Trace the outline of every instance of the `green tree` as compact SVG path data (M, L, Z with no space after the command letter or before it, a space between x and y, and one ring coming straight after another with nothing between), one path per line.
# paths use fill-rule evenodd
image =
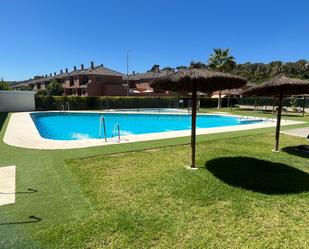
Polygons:
M198 62L192 61L190 64L189 68L203 69L207 69L207 65L201 62Z
M160 68L160 65L156 64L155 65L154 64L150 70L147 71L150 72L158 72Z
M171 67L167 66L169 67L165 67L161 70L171 71L174 71L175 69Z
M222 72L230 72L237 67L235 66L237 65L234 57L230 55L230 51L229 49L225 49L215 48L213 54L210 55L208 62L209 63L208 66L210 69L216 70ZM222 104L221 94L221 90L219 93L218 103L218 107L216 108L220 109Z
M42 96L47 95L47 91L45 90L38 90L36 94L39 95L44 95Z
M177 66L176 69L178 70L182 70L187 69L187 66Z
M8 83L3 81L3 77L2 80L0 82L0 90L10 90L10 87Z
M47 89L47 94L53 96L61 96L63 93L63 88L61 84L57 81L55 80L53 80L48 84Z
M208 62L208 66L209 68L223 72L230 72L234 69L236 68L236 61L234 57L230 55L230 50L228 49L224 49L216 48L212 51L214 51L210 56Z

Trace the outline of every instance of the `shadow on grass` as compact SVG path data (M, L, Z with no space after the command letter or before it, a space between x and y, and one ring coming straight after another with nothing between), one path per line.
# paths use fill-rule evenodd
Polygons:
M37 193L38 191L38 190L30 188L28 188L27 191L22 191L11 193L4 192L0 192L0 194L28 194Z
M281 150L289 154L305 158L309 158L309 149L307 153L306 150L307 149L305 145L302 145L298 146L293 146L281 148L283 149Z
M0 112L0 132L8 115L8 113L6 112Z
M211 160L206 163L206 169L212 173L215 177L232 186L241 188L252 191L270 195L275 194L294 194L309 191L309 174L284 164L267 161L246 157L228 157L224 158L220 158Z
M41 221L42 219L33 215L31 215L30 217L29 215L29 220L19 221L10 222L0 223L0 226L7 225L16 225L23 224L36 223Z

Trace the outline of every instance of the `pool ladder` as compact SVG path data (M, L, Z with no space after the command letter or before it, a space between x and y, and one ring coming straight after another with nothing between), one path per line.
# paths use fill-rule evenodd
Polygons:
M70 109L70 103L68 102L66 102L66 110L69 111Z
M71 110L70 109L70 103L68 102L66 102L65 105L61 105L60 110L63 112Z
M264 121L268 121L271 120L273 122L276 115L275 113L273 114L267 118L265 119L264 120Z
M120 137L120 127L119 123L116 123L113 128L112 135L113 138L114 136L114 135L117 131L118 135L118 141L119 143L121 138Z
M101 115L100 118L99 134L99 138L102 138L102 127L104 130L104 136L105 142L107 142L106 131L106 126L105 119L103 115Z

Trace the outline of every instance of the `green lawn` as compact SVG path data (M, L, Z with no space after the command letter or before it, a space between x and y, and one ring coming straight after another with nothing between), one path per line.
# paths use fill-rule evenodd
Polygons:
M273 141L273 128L250 131L215 134L199 137L197 160L200 170L190 171L184 168L189 164L190 148L187 144L189 138L183 138L73 150L64 150L43 151L15 148L3 144L2 139L7 122L6 114L0 114L0 166L17 165L17 204L0 207L0 248L139 248L143 247L202 248L309 248L309 156L295 153L291 146L307 143L305 139L282 136L281 145L285 150L280 153L272 153ZM309 116L297 119L309 121ZM309 126L307 123L293 127Z

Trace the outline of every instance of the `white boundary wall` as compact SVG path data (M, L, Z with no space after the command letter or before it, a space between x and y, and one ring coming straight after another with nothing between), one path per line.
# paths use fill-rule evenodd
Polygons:
M34 111L35 109L35 92L33 91L0 91L0 112L17 112L30 111Z
M260 105L262 106L258 106L258 110L261 111L271 111L273 110L273 106L272 106ZM255 106L251 105L239 105L239 108L242 109L249 109L254 110L255 108ZM293 108L289 107L287 107L287 109L289 112L293 112ZM309 113L309 108L305 108L305 113ZM301 113L303 109L300 107ZM275 105L275 109L277 106L278 105Z

